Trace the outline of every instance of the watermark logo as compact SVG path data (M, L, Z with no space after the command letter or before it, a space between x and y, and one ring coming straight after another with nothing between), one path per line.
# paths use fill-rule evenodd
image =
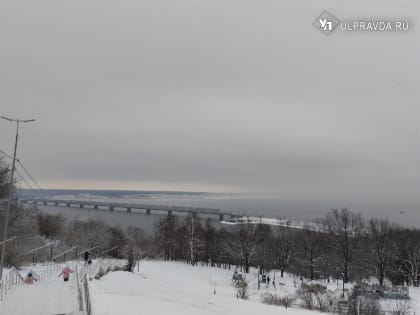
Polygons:
M340 20L330 13L328 11L324 10L321 14L312 24L315 28L322 32L323 34L328 36L329 35L335 30L340 23Z
M317 29L325 35L329 35L336 30L343 32L405 32L409 31L410 25L408 21L400 19L383 19L379 18L372 19L348 18L340 20L325 9L316 20L311 24Z

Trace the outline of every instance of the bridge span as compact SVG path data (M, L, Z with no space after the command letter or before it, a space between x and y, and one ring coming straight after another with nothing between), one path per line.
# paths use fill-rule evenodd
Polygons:
M238 216L228 212L224 212L219 209L211 208L193 207L158 205L146 204L124 203L105 201L81 200L77 200L69 199L69 200L49 198L39 198L35 199L21 199L20 202L24 204L42 205L51 206L61 206L94 209L94 210L125 211L128 213L132 213L134 209L139 210L143 213L148 215L155 214L161 214L162 212L166 212L168 216L178 213L187 213L195 216L199 214L204 215L209 215L218 217L220 221L224 221L228 216L230 219L238 217Z

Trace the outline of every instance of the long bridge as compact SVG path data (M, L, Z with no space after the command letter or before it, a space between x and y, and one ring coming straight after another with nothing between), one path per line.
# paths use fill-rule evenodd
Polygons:
M171 206L163 205L140 204L130 203L123 203L107 201L79 200L68 199L70 200L48 198L38 198L34 199L21 199L20 202L24 204L42 205L51 206L59 206L83 208L98 210L120 211L124 211L128 213L132 213L134 209L139 211L135 211L138 213L143 213L148 215L153 214L160 214L165 211L169 217L170 216L176 213L183 213L192 214L193 216L197 216L197 214L215 216L221 221L228 217L231 219L238 217L237 215L228 212L224 212L219 209L198 207Z

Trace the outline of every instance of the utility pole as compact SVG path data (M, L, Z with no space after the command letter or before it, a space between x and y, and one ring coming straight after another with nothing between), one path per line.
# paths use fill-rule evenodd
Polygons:
M7 203L5 219L4 223L3 240L1 252L0 265L0 280L2 280L4 263L6 244L7 236L8 232L8 228L11 199L12 197L14 175L16 159L16 155L18 139L19 125L21 123L25 123L34 122L34 119L25 120L17 119L12 119L7 117L1 116L1 118L11 122L16 122L16 137L15 139L14 152L10 180L8 195L8 199Z
M194 215L191 215L191 222L190 239L190 254L191 264L194 265Z

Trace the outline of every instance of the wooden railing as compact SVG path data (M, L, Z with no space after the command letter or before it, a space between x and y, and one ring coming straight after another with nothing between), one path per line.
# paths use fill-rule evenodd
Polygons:
M0 301L2 301L5 296L9 294L13 287L19 286L25 284L25 280L24 278L15 267L11 267L11 268L5 275L4 273L4 278L0 282ZM32 272L35 277L36 277L37 281L43 281L51 276L52 273L56 273L60 268L57 264L49 264L41 273Z

